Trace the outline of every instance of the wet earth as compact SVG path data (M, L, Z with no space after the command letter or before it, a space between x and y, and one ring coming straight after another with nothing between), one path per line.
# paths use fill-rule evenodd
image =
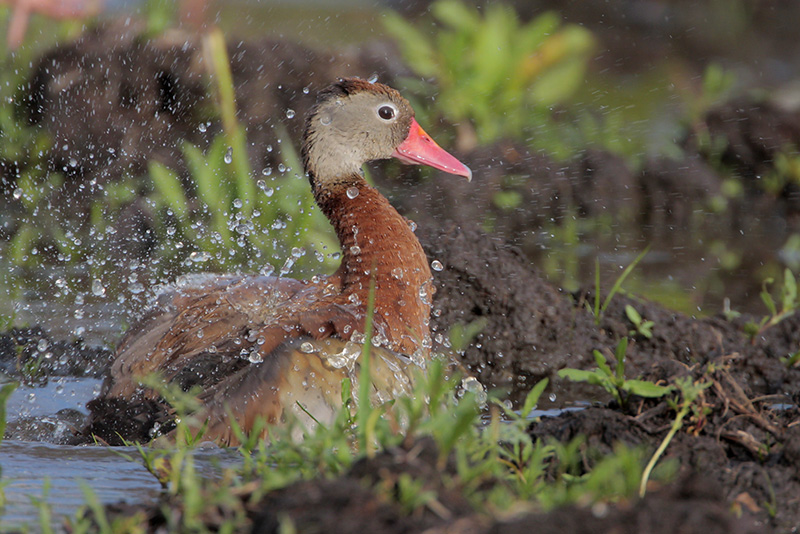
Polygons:
M476 172L473 185L425 179L411 168L389 181L397 166L375 165L372 175L396 206L419 224L418 235L429 257L445 265L437 273L433 331L444 336L455 323L483 325L460 357L466 368L488 388L501 388L517 400L542 378L551 379L550 402L557 406L564 399L587 399L587 407L531 423L531 436L565 442L581 433L586 470L618 442L655 451L668 431L676 413L663 401L634 397L621 407L596 389L557 378L558 369L595 367L593 350L611 354L621 337L630 337L625 374L669 385L686 376L710 384L698 400L703 409L690 415L663 456L679 465L675 482L651 490L646 497L595 507L567 507L546 513L523 511L500 521L478 516L455 487L443 485L432 444L421 440L358 462L346 475L330 480L300 482L247 504L254 532L278 532L281 517L290 517L299 531L378 532L621 532L791 532L800 521L800 367L781 361L800 350L800 314L795 313L749 337L745 325L762 320L761 312L693 317L629 295L616 294L598 320L589 309L597 297L593 289L563 290L534 267L542 254L536 228L569 212L581 217L609 215L628 242L653 242L653 251L666 251L673 263L682 262L680 240L696 240L698 206L709 206L724 187L726 177L719 167L734 168L748 181L723 212L707 211L703 224L713 236L733 243L750 234L773 237L748 240L742 270L771 254L800 223L800 189L791 182L769 195L754 184L773 167L777 152L787 146L800 146L800 115L764 100L738 99L712 109L685 133L683 160L652 158L634 173L617 155L590 149L577 161L565 165L506 141L462 156ZM57 146L77 147L76 162L64 161L64 151L52 150L47 165L67 172L64 201L78 197L81 183L114 181L122 173L141 174L150 158L183 169L176 149L183 138L204 146L220 128L215 122L202 134L197 127L208 91L197 60L201 45L185 34L144 41L135 27L112 21L45 55L36 68L27 105L31 122L46 126ZM286 42L265 40L229 45L241 118L247 126L255 168L277 164L263 147L277 142L272 127L289 107L301 118L312 103L315 91L339 74L368 76L377 71L386 84L410 73L387 44L368 53L323 54ZM44 327L17 328L0 335L0 371L17 377L46 345L52 357L38 363L35 379L45 382L55 376L103 376L111 348L90 346L78 340L52 339ZM374 490L389 486L405 471L436 491L442 508L409 516ZM147 241L131 238L153 222L135 202L115 244L146 243L133 252L147 258ZM115 514L145 513L152 532L166 524L162 504L170 504L169 496L154 504L119 504L108 507ZM524 201L511 211L499 209L492 201L498 191L514 189ZM760 290L760 283L749 279L730 289L733 302L745 302ZM625 311L628 304L653 325L651 337L637 330ZM13 190L15 172L0 165L3 193ZM707 133L726 142L712 154L699 139ZM489 212L495 222L492 233L481 226ZM525 177L524 182L505 183L508 174ZM285 124L296 137L301 120ZM209 511L209 527L222 516Z

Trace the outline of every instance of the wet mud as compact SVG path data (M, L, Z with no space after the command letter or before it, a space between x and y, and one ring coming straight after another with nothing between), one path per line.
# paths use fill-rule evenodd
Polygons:
M590 149L578 161L563 165L507 141L463 156L475 172L475 184L423 179L415 169L404 169L398 179L388 180L399 169L391 164L375 166L373 176L395 205L419 224L418 236L431 260L440 260L432 328L441 348L453 324L481 324L476 336L458 358L488 388L501 388L510 399L518 399L543 377L551 380L550 398L557 404L566 399L590 400L586 408L531 423L532 437L566 442L578 435L587 436L582 448L585 470L618 442L652 451L662 442L676 414L664 401L636 398L621 407L595 389L556 378L560 368L594 368L594 349L610 355L622 337L629 337L625 374L668 385L685 376L710 383L700 398L701 410L691 415L668 447L664 458L679 465L675 482L651 490L646 497L595 508L571 507L544 513L529 509L497 522L476 514L453 483L445 485L430 442L414 442L360 462L341 478L298 483L253 501L241 494L255 532L277 532L288 517L300 531L377 532L538 532L787 532L800 523L800 368L781 362L800 346L800 315L793 314L750 339L744 332L747 322L762 320L756 308L749 314L695 318L631 296L617 294L598 320L589 309L597 297L590 288L568 292L549 281L536 266L542 247L536 233L543 225L573 213L579 217L608 216L634 242L654 242L666 249L697 227L695 212L719 196L724 180L717 163L738 168L755 181L773 168L776 152L786 145L800 146L800 116L763 102L737 100L712 111L687 134L683 160L651 159L636 173L615 155ZM82 147L108 157L65 161L57 147L47 158L53 169L65 169L75 188L92 180L113 180L125 173L140 174L150 158L182 168L175 149L184 138L203 145L220 129L213 121L202 134L197 128L209 91L199 66L201 50L197 42L166 36L155 42L141 40L134 28L110 24L46 55L36 70L29 103L31 120L48 128L60 146ZM255 165L273 165L266 147L277 139L273 127L289 107L301 118L316 90L337 75L378 73L387 84L406 70L387 46L371 56L321 54L290 43L266 41L229 46L242 118L249 132ZM22 378L39 358L42 373L102 374L110 351L48 338L44 331L33 327L0 335L0 370ZM732 240L754 226L777 231L776 242L796 228L799 190L790 183L776 195L754 186L713 219L712 235ZM388 497L400 473L410 473L438 495L437 505L410 516ZM111 514L145 513L151 532L165 527L164 509L178 506L167 496L154 506L112 505ZM492 203L496 192L514 189L523 201L510 212ZM653 325L651 338L639 333L625 312L628 304ZM701 130L725 140L712 155L697 138ZM66 120L71 112L93 109L92 121ZM761 242L744 261L758 261L760 246L775 254L774 244ZM208 510L209 527L225 518L225 510ZM760 289L748 281L738 289L743 298ZM148 227L146 214L137 214L140 225L127 230L136 233ZM297 134L300 118L285 124L290 134ZM42 340L53 356L42 359ZM3 176L4 189L12 187L12 176ZM493 232L484 230L488 214L493 222ZM525 179L509 183L510 174Z

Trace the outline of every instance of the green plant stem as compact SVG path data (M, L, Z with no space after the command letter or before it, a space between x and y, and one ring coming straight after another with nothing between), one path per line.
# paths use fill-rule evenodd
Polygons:
M361 356L358 396L358 410L357 414L358 432L361 449L369 458L375 455L369 446L371 438L368 431L370 426L372 407L370 401L371 377L371 363L370 359L371 353L375 291L374 274L371 278L367 306L367 312L364 333L364 341Z
M251 173L246 146L246 138L245 133L238 121L236 115L235 90L223 34L218 28L208 34L203 42L206 55L210 60L215 80L223 126L230 152L230 159L229 163L233 165L235 178L243 201L242 211L248 216L252 211L252 204L244 200L255 200L255 185L251 177Z
M613 297L620 289L625 280L633 270L649 251L650 247L649 244L624 270L621 275L617 278L615 282L603 303L600 309L600 315L605 312ZM596 315L596 321L599 321L599 315Z
M643 498L645 496L647 483L653 469L661 456L675 435L682 426L682 421L688 413L690 408L690 403L686 402L679 412L672 424L670 430L655 452L646 466L641 479L639 490L639 496Z

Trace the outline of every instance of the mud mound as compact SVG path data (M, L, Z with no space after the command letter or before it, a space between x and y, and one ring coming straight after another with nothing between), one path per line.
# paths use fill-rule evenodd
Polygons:
M464 364L487 386L510 389L512 398L524 393L537 381L565 367L584 368L595 366L592 352L597 349L610 355L621 337L631 337L625 366L631 377L642 374L663 361L680 363L685 366L707 363L723 356L736 355L734 372L753 394L782 394L791 396L800 386L800 373L785 366L780 360L792 354L800 318L797 314L766 330L753 343L743 332L745 322L759 322L761 317L743 316L732 322L720 317L697 320L643 300L616 295L598 322L586 306L595 301L592 292L565 293L545 280L518 250L472 226L450 226L442 230L422 229L417 232L429 258L439 260L445 268L434 274L437 289L432 329L446 338L453 325L483 324L482 328L462 356ZM651 338L639 334L624 310L630 304L643 318L654 322Z
M180 144L185 140L205 148L222 129L219 120L209 110L215 99L200 36L174 29L154 38L147 37L142 21L126 20L105 22L85 32L74 42L59 46L43 56L35 67L26 104L30 121L44 126L53 137L53 147L48 156L49 166L74 180L114 180L126 175L137 176L145 174L148 161L158 161L172 168L183 169ZM389 82L398 74L407 72L402 64L390 58L386 45L378 43L367 53L322 53L282 40L264 39L253 42L231 40L228 45L239 119L248 133L251 161L257 169L277 165L275 146L279 137L272 127L282 123L297 142L306 112L316 100L316 93L334 79L345 76L368 77L379 71L382 81Z
M32 77L27 105L31 122L43 125L51 134L54 145L47 158L52 169L61 171L71 180L116 179L125 175L137 176L145 172L149 159L175 166L182 139L197 139L198 112L207 100L207 84L195 39L183 34L168 34L156 39L143 38L143 25L126 21L108 23L83 33L76 41L56 48L40 59Z
M433 330L446 336L453 325L484 324L463 355L463 362L485 384L495 387L528 389L538 380L567 365L579 365L591 357L591 349L601 346L599 330L591 327L587 316L580 312L576 313L569 297L543 279L516 248L510 247L500 240L486 235L473 226L459 227L453 225L440 232L430 229L417 231L428 257L439 260L445 268L434 275L437 291L434 298L435 310L431 325Z
M460 482L451 467L443 470L436 464L436 448L428 439L382 452L374 458L360 461L346 474L331 480L298 482L245 505L246 513L253 524L250 532L259 534L278 533L289 523L299 532L325 532L360 533L365 531L390 533L441 532L464 534L511 534L519 532L576 533L614 532L655 534L680 532L701 534L712 533L754 534L763 531L747 513L742 519L732 515L719 487L713 480L696 475L685 476L676 484L649 492L645 498L590 509L574 506L558 508L546 513L516 513L512 519L497 521L475 514L460 492ZM147 518L149 532L157 532L168 524L164 511L169 509L174 522L182 512L165 496L161 502L154 505L135 505L123 504L108 506L109 516L141 514ZM424 491L434 491L437 498L410 515L402 510L393 496L400 474L411 475ZM203 520L207 527L216 528L230 512L213 509L207 511ZM240 496L246 503L251 495L245 494Z

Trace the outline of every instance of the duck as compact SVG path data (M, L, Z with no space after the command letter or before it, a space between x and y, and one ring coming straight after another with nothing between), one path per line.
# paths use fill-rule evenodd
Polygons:
M203 439L225 446L237 445L241 432L259 431L268 440L270 427L299 420L302 428L331 422L342 405L342 381L358 379L371 293L373 297L369 402L383 402L404 394L413 394L413 382L431 356L430 313L434 287L429 261L414 233L415 224L400 214L380 192L365 181L362 166L369 161L395 158L406 164L424 165L471 180L471 170L439 145L419 126L410 103L396 90L382 83L344 77L321 91L307 117L301 143L302 161L316 204L333 226L341 247L341 263L334 273L301 280L275 276L230 274L186 275L157 296L149 310L120 340L99 397L89 403L90 415L85 433L108 444L122 444L125 440L148 441L168 431L171 411L155 388L142 384L147 376L196 394L199 406L192 419L203 423Z

